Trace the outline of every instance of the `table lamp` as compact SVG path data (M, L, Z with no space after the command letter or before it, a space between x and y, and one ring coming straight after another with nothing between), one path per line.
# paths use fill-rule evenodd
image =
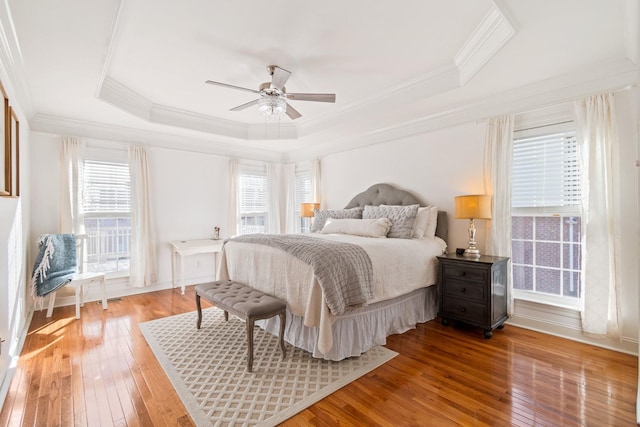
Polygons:
M475 219L491 219L491 197L486 195L467 195L455 197L455 219L469 219L470 221L468 232L469 238L468 248L464 252L464 256L479 257L481 252L477 249L475 238L476 230L474 222Z
M301 203L300 207L301 217L304 218L313 218L314 216L314 211L320 207L320 203ZM309 221L311 220L306 220ZM309 228L310 230L310 225Z

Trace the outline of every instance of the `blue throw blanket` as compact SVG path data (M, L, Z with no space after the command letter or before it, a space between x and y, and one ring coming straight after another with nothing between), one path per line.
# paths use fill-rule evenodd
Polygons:
M32 277L32 283L35 296L42 297L57 290L65 284L71 281L72 276L77 273L76 238L74 234L44 234L38 239L39 251L35 261Z

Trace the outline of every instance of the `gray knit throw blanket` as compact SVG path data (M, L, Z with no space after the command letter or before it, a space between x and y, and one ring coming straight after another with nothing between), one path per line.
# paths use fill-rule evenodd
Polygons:
M31 280L35 297L42 297L50 293L55 291L70 281L73 275L78 272L76 253L76 238L74 234L44 234L39 237L38 244L39 250L35 262Z
M303 235L259 234L249 234L235 237L227 241L258 244L281 249L311 266L325 297L329 310L335 315L343 314L346 307L362 305L373 298L373 272L371 260L367 253L358 245L321 239Z

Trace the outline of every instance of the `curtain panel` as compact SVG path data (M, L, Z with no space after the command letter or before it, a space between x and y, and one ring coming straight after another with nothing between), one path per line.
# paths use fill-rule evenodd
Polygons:
M86 234L85 233L82 197L83 187L84 163L86 144L84 141L71 137L62 137L60 184L59 217L58 233Z
M157 279L156 244L152 221L149 187L149 172L147 154L145 148L137 146L130 146L128 151L129 159L131 194L131 212L130 269L129 275L130 285L134 287L143 287L154 283Z
M614 192L616 188L618 157L618 139L613 94L607 93L584 98L573 103L577 127L577 132L582 168L583 249L582 264L583 275L582 326L584 333L599 336L620 337L620 324L618 276L620 271L616 268L616 261L619 250L619 239L615 239L616 229L620 225L616 218Z
M492 220L486 222L486 246L485 253L512 258L512 250L511 190L512 182L512 157L514 120L513 116L501 116L489 119L486 134L485 144L484 179L485 193L491 197L492 203ZM509 261L507 278L508 296L508 314L513 315L513 296L512 265Z

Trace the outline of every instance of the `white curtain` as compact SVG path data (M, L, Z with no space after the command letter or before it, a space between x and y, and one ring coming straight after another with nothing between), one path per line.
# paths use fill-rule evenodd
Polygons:
M59 222L58 231L61 233L85 234L82 199L84 168L84 159L86 147L86 142L70 137L62 137L62 144L60 170L60 190L59 213Z
M229 202L228 221L229 237L231 237L239 234L239 224L240 208L239 203L240 201L238 196L239 192L240 178L240 163L238 159L229 159Z
M313 159L311 163L312 196L312 201L317 203L321 203L321 163L320 159Z
M512 257L511 234L511 194L512 172L512 148L514 120L513 116L501 116L489 119L486 133L484 169L485 194L492 196L492 220L486 222L486 246L485 253L490 255ZM509 265L509 271L507 275L508 299L508 313L512 315L513 309L511 262Z
M283 186L282 175L282 165L280 164L269 163L267 166L267 180L269 184L269 195L268 228L267 233L279 233L285 228L283 224L284 220L281 209L280 202L282 199Z
M129 159L131 194L131 232L130 251L131 255L130 262L130 284L134 287L141 287L149 285L156 281L157 273L156 248L155 236L153 231L149 187L149 174L147 152L143 147L135 146L130 146L128 151Z
M619 249L615 233L615 225L620 223L615 220L614 197L614 188L620 188L616 184L618 157L618 143L613 94L609 93L590 97L574 102L574 107L583 173L582 186L583 209L582 224L583 247L582 260L583 273L582 288L583 295L582 320L583 333L618 338L620 334L619 295L616 260Z
M300 233L300 222L299 218L296 214L297 209L296 202L295 186L296 180L296 166L293 162L289 164L285 164L283 168L284 186L284 202L285 222L284 233Z

